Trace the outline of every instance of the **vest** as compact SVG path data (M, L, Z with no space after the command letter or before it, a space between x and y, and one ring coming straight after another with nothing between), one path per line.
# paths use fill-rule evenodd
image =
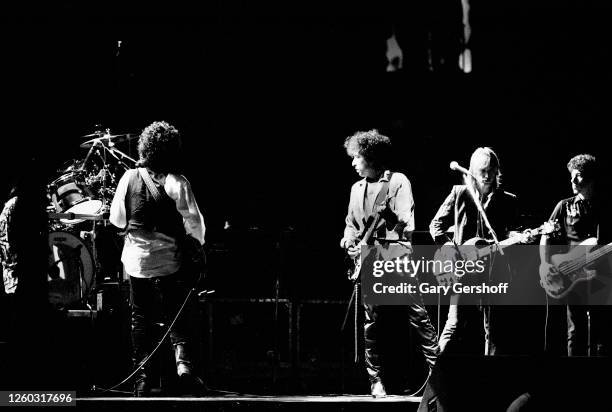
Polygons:
M157 186L162 198L158 203L148 189L144 181L136 169L130 171L131 174L129 180L125 200L125 204L127 223L126 232L133 230L144 230L162 233L175 239L179 239L185 235L185 231L182 217L176 208L176 204L167 194L163 186L155 182L153 183Z

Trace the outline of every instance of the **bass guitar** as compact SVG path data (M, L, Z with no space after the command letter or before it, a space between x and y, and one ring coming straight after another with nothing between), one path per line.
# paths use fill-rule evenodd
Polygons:
M574 288L577 283L591 280L597 276L597 272L592 267L609 255L612 251L612 242L597 249L597 238L589 238L577 245L568 252L551 256L551 265L540 265L540 283L547 295L553 298L559 299L564 297Z

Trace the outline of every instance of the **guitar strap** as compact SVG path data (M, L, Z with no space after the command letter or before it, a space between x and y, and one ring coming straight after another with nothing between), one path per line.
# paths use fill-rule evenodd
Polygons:
M145 168L138 168L139 173L151 194L155 200L158 204L162 202L162 196L159 190L153 181L147 169Z
M154 183L147 169L145 168L138 168L138 171L144 182L157 203L161 203L162 199L162 196L156 185ZM204 273L200 271L199 275L198 284ZM182 247L185 248L187 244L183 244ZM185 253L185 249L183 249L183 253Z
M145 168L138 168L138 171L144 182L149 190L151 194L154 198L157 203L161 202L161 198L162 198L161 194L158 189L155 185L147 169Z
M142 178L149 191L153 197L156 202L159 203L162 201L162 197L159 191L153 182L151 177L146 168L137 168L137 172ZM128 232L129 225L127 223L125 229L120 233L125 236Z
M154 183L150 175L150 174L146 168L138 168L138 171L149 191L153 197L155 201L160 205L162 201L162 195L157 187Z
M381 187L380 191L379 191L375 200L375 206L383 206L385 203L387 199L389 188L390 181L392 174L389 175L389 180L383 182L383 184Z
M373 225L373 219L375 219L375 215L381 212L377 212L378 209L382 209L385 205L388 195L389 190L389 186L392 175L390 172L388 181L384 181L377 195L373 206L373 210L366 220L366 222L372 222ZM370 243L370 239L366 239L366 243ZM373 228L373 234L377 228Z

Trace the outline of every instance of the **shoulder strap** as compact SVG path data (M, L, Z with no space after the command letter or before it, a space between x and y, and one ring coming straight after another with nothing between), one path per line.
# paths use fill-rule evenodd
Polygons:
M390 182L392 175L391 173L388 180L384 181L376 197L374 204L373 210L370 216L371 217L375 216L377 209L381 209L385 204L387 200L389 189Z
M145 183L151 194L158 203L162 201L162 196L158 189L155 185L147 169L145 168L138 168L138 171L140 175Z
M384 182L379 191L375 200L374 209L371 215L367 218L361 238L361 242L369 243L375 231L379 225L381 218L381 211L384 207L387 199L389 189L390 177L389 180Z
M381 187L380 191L379 191L375 200L375 206L383 206L386 202L389 190L390 181L390 177L388 181L384 181L382 186Z

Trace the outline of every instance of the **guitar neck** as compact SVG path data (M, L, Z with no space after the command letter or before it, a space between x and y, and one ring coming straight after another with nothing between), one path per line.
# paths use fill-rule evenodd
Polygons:
M477 257L480 258L495 252L500 251L507 247L520 243L522 241L522 237L519 235L505 239L497 244L493 244L478 250ZM558 229L549 228L546 223L538 228L530 231L531 234L535 236L536 235L549 234L553 232Z
M593 263L609 254L612 250L612 243L609 243L594 251L587 254L586 262L584 266L587 266Z
M372 222L368 227L359 243L361 245L365 245L369 243L379 223L381 218L380 213L377 213L374 217Z
M495 252L502 250L507 247L517 244L521 240L519 236L515 236L502 241L497 244L493 244L489 246L478 249L477 254L477 258L481 258Z

